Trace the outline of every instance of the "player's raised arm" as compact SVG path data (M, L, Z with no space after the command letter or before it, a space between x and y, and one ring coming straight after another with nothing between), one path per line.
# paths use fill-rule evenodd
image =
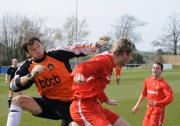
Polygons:
M74 57L83 56L96 52L97 50L98 49L105 46L108 42L109 42L110 38L111 37L103 36L102 37L101 36L97 42L91 42L87 41L77 42L72 45L68 47L58 47L54 49L52 49L49 51L56 50L62 50L70 52L73 54L74 54L72 58Z
M74 53L78 54L82 53L86 55L90 54L97 51L97 49L98 49L104 46L109 42L110 38L111 37L104 36L102 38L101 36L97 42L87 42L89 41L78 42L74 44L71 46L70 47L70 51L71 49Z

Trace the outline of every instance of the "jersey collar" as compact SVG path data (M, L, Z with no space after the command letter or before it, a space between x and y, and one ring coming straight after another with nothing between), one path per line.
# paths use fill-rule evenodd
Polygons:
M34 62L39 63L43 61L46 57L47 54L44 50L44 56L40 59L36 59L38 60L33 59Z

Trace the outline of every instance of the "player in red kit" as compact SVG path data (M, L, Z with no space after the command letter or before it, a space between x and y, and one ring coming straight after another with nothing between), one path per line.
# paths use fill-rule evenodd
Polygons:
M117 84L119 85L120 78L121 72L121 67L120 66L116 66L115 70L116 80Z
M138 111L140 106L145 98L147 98L147 110L144 118L143 125L144 126L162 126L162 125L164 118L164 111L166 106L173 101L173 93L171 88L165 81L161 76L161 74L163 71L163 64L157 62L153 64L152 71L152 76L146 79L145 78L144 86L143 90L135 106L133 107L132 112L134 113Z
M135 47L133 43L126 39L121 39L113 44L113 47L110 53L102 54L96 56L92 58L88 61L78 65L74 70L71 75L73 76L74 82L72 86L73 94L73 101L70 107L70 112L73 119L75 121L81 126L129 126L128 122L127 122L122 118L119 117L116 113L112 112L107 109L102 107L100 104L104 102L110 105L114 105L118 104L116 100L112 99L109 99L104 92L104 90L106 87L110 82L111 77L113 70L116 66L123 66L127 63L128 63L131 58Z

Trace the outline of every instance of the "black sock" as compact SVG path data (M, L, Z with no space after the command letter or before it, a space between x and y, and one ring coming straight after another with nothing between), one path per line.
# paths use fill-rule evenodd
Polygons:
M10 108L12 100L12 97L8 97L8 104L9 108Z

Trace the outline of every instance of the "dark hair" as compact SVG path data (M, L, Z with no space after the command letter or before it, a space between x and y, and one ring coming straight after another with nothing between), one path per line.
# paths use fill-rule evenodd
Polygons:
M158 64L161 68L163 71L163 64L159 62L156 61L154 64Z
M41 43L40 39L36 37L32 37L32 38L28 40L28 41L22 44L22 48L27 52L28 52L27 46L29 46L33 45L35 41L39 41L37 42Z
M117 55L122 54L124 52L126 52L129 56L129 54L134 52L135 50L135 45L128 39L121 39L115 42L114 43L111 51L113 51L111 52Z

